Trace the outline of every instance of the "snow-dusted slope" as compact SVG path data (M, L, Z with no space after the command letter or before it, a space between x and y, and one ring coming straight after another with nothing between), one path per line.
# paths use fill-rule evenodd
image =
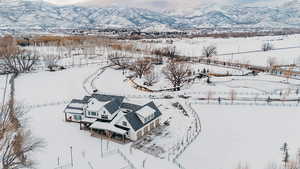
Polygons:
M72 6L57 6L46 3L38 3L33 1L18 0L14 1L10 1L0 2L0 28L67 28L90 27L111 27L115 26L120 27L147 27L159 24L163 24L172 27L176 27L180 26L180 22L178 22L176 18L164 15L163 14L144 9L119 7L99 8L88 8Z
M244 4L235 3L230 5L221 5L214 3L208 3L192 9L173 10L169 10L161 12L157 12L145 9L125 7L116 6L103 8L71 6L57 6L47 3L42 3L26 0L11 0L0 2L0 28L22 29L27 28L69 28L92 27L137 27L142 29L163 27L164 28L173 29L199 27L216 27L214 26L230 27L234 26L241 27L300 27L300 1L296 0L280 4L279 7L275 5L271 6L254 3Z

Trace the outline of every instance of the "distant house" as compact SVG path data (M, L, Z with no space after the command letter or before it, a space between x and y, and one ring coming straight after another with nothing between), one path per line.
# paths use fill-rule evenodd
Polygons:
M122 141L129 140L135 141L141 138L146 135L152 130L156 128L160 125L160 118L162 114L153 101L145 105L140 105L129 103L124 102L125 97L119 96L115 96L98 94L94 94L91 96L85 96L82 100L74 99L67 106L64 111L65 115L65 120L71 122L76 122L80 123L80 129L87 129L91 131L92 135L97 136L103 136L115 139Z

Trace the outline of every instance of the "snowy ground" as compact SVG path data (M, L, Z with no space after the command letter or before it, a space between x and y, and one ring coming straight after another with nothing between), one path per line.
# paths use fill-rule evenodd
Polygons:
M42 72L25 74L21 74L16 80L16 97L19 101L29 105L43 104L74 99L75 98L82 98L86 94L83 88L83 81L91 74L97 70L100 67L96 65L90 65L80 68L78 67L55 72Z
M249 164L250 168L263 169L271 162L280 163L281 158L280 146L285 142L289 143L290 153L293 157L299 147L300 135L296 132L300 126L297 120L300 118L298 107L280 107L266 106L262 107L250 106L231 106L203 105L193 105L199 114L202 124L202 132L196 140L179 159L187 169L201 168L206 169L235 169L239 162ZM169 127L167 127L168 137L158 137L153 140L153 144L169 149L184 136L186 130L191 120L179 111L174 109L171 104L180 100L176 97L180 95L191 95L190 102L200 97L205 97L208 91L216 92L212 97L224 96L229 98L229 92L234 89L238 95L255 97L253 93L265 98L270 95L275 98L282 98L279 94L290 93L286 98L299 98L295 91L300 88L299 81L291 79L287 83L286 79L265 74L260 74L256 76L211 78L212 83L207 85L206 80L196 80L194 84L184 86L183 90L174 94L169 92L157 93L147 93L134 89L131 83L125 77L131 74L126 71L122 75L122 70L116 70L109 68L95 80L89 81L87 85L94 86L101 92L111 94L128 96L133 101L143 104L149 101L150 95L158 96L169 95L175 96L175 99L165 100L155 99L163 113L163 120L172 119ZM100 140L92 137L87 131L79 131L79 124L65 123L63 111L66 104L62 103L59 105L34 108L28 114L30 127L34 136L44 138L47 144L43 151L34 154L34 158L39 162L38 168L43 169L54 168L58 166L58 157L60 165L70 165L70 145L73 149L74 169L84 169L102 167L112 169L119 169L129 164L119 155L114 153L101 160L100 151ZM43 71L34 73L22 74L16 79L16 95L17 101L29 105L41 105L50 103L68 101L75 98L79 99L87 94L83 87L83 83L89 76L97 71L101 65L88 65L90 66L77 67L55 72L49 72ZM174 44L181 54L192 56L201 55L201 47L213 44L217 45L219 54L223 54L256 50L260 50L263 42L271 42L275 48L280 48L297 46L300 41L300 35L292 35L290 36L264 37L219 39L207 38L175 40ZM243 62L265 66L268 58L275 57L280 64L295 63L300 55L300 48L272 51L222 56L218 56L219 59ZM132 161L137 168L141 168L143 161L147 160L145 169L176 169L176 167L166 159L162 160L136 150L131 154L128 145L123 146L110 143L109 150L114 150L118 148ZM236 75L244 74L245 72L237 70L197 64L191 66L196 71L205 68L214 73L230 73ZM171 85L160 75L161 82L152 87L167 87ZM3 93L4 81L4 76L0 76L0 93ZM74 63L69 58L61 61L63 63ZM83 58L78 57L74 64L83 62ZM87 60L98 60L101 58L87 58ZM144 80L136 79L141 85ZM156 71L161 70L161 65Z
M300 62L300 44L299 46L300 39L300 35L290 35L286 36L271 36L261 37L239 38L205 38L183 39L174 39L174 43L172 45L163 43L164 44L152 44L155 48L159 48L163 46L176 46L177 53L184 56L202 56L202 48L206 46L213 45L217 46L218 56L214 57L216 59L233 62L243 63L247 63L257 65L266 66L269 58L274 56L277 64L291 64ZM262 49L262 45L267 42L271 43L275 49L277 48L281 48L298 47L296 48L285 49L279 50L274 50L266 52L260 51ZM253 53L240 53L241 52L247 52L249 51L258 51ZM150 44L142 44L146 46ZM239 53L241 54L232 54L233 53Z
M20 75L16 80L16 95L17 101L25 104L25 106L30 105L34 106L29 112L28 116L29 120L28 123L34 135L44 139L47 145L43 151L34 154L34 158L39 162L38 168L45 169L54 168L58 166L58 157L61 165L66 165L70 166L70 145L73 149L74 163L74 168L82 169L83 168L90 168L90 164L95 168L100 166L104 166L113 169L119 169L126 166L127 163L118 155L113 155L103 159L100 158L100 140L90 136L89 132L79 130L79 125L72 123L65 123L63 111L66 105L64 102L59 105L43 105L44 104L68 100L75 98L81 98L86 95L83 85L83 81L91 74L97 70L100 66L90 66L86 67L69 69L58 72L43 72L24 74ZM142 163L146 158L146 168L176 169L176 166L166 160L157 159L147 154L135 150L135 154L131 155L129 152L129 145L122 146L114 144L109 146L109 149L115 150L119 148L134 162L136 167L141 168ZM177 116L170 108L164 115L163 120L172 117L180 122L182 113L177 112ZM172 136L174 137L184 130L184 124L180 125L175 125L170 130ZM111 81L102 79L100 85L106 87L107 92L112 92L116 86L110 86ZM151 100L140 100L132 101L142 105ZM117 76L117 74L113 74L107 69L108 77ZM119 81L111 84L123 86ZM161 144L159 145L164 146L160 139L156 141ZM129 89L131 88L129 84L123 85ZM130 89L134 92L137 93L136 89ZM36 107L33 105L42 105L41 107ZM174 140L170 137L169 142ZM159 103L162 109L164 106Z
M117 169L128 166L128 163L118 154L109 152L119 149L127 156L127 158L133 162L135 167L141 168L143 162L146 158L146 169L151 169L155 168L160 169L176 169L176 166L166 160L157 159L137 150L133 150L132 155L129 150L130 145L121 145L109 142L107 147L107 141L102 141L102 146L104 158L101 157L101 140L98 138L91 137L88 131L79 130L79 124L71 123L66 123L64 120L64 115L62 111L66 105L59 106L55 106L33 109L29 113L28 115L30 119L28 122L34 136L44 139L46 146L43 150L34 154L33 157L38 163L38 169L55 169L58 165L58 158L60 166L67 166L64 168L70 168L71 160L70 153L70 147L72 147L72 151L74 164L74 169L102 168Z
M262 169L267 168L267 165L273 162L280 164L282 158L280 148L284 142L288 142L291 158L294 158L299 147L300 136L298 130L300 126L298 120L300 117L299 108L258 107L249 106L217 106L205 105L197 106L192 106L196 109L201 119L202 125L202 132L198 138L187 150L182 156L180 160L186 168L195 168L216 169L221 169L236 168L240 161L244 166L247 162L251 168Z

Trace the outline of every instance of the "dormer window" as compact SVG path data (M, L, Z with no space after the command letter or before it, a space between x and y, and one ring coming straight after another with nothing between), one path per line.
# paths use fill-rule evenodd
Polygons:
M127 126L127 122L125 121L123 121L122 124L123 126Z
M144 107L136 112L141 120L144 122L142 123L146 123L152 120L155 116L155 110L148 106L147 106L145 107Z

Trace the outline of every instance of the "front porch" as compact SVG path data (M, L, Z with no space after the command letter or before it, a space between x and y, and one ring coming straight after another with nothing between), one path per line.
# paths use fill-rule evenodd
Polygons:
M91 136L93 136L99 138L104 139L121 144L125 144L130 142L130 140L126 137L128 133L128 131L124 129L119 128L109 123L107 123L96 121L89 126L91 134Z
M127 139L125 135L117 134L119 133L114 133L110 131L101 130L91 129L90 132L92 137L94 137L107 140L113 142L120 144L126 144L130 142L132 142L128 139Z

